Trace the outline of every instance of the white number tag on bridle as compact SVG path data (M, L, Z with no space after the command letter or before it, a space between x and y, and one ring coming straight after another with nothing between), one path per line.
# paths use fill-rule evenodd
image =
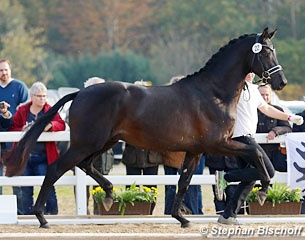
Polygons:
M252 47L253 54L254 52L255 54L260 52L262 49L262 44L260 43L255 43Z

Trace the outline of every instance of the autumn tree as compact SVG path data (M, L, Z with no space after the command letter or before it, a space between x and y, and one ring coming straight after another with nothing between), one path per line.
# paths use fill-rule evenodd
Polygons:
M246 33L259 33L267 26L272 30L278 28L277 36L273 41L276 47L277 55L289 81L287 89L294 83L299 85L305 82L302 71L305 33L305 2L301 0L229 0L219 0L215 1L205 0L130 0L126 1L114 0L51 0L18 0L25 8L24 14L27 20L25 22L27 31L39 27L45 30L39 34L45 34L47 41L44 47L50 51L54 51L44 64L44 71L37 71L42 78L52 80L52 74L56 71L56 67L67 63L67 57L71 56L76 60L90 53L94 58L101 53L116 51L123 56L125 52L132 52L137 55L142 55L150 61L150 66L157 77L159 85L165 84L171 76L178 74L189 74L199 70L218 49L230 40Z
M90 52L95 54L104 51L108 52L113 50L124 51L133 49L138 50L145 48L149 33L149 28L147 28L155 9L151 7L151 3L156 0L137 1L137 0L126 1L114 0L110 1L106 0L91 0L87 1L77 0L66 0L57 2L56 12L49 24L49 38L51 46L56 52L67 55L77 56L82 53Z
M13 77L18 78L23 81L29 86L35 81L40 80L35 77L33 72L43 60L45 58L46 54L41 46L43 43L43 38L38 37L41 29L25 29L25 19L23 16L23 7L15 0L1 0L0 17L0 28L1 32L0 39L0 54L1 58L5 58L10 60L13 66L12 73Z

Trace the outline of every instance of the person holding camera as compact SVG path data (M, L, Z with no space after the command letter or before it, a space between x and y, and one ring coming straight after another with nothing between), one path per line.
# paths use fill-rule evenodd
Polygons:
M0 125L1 129L5 129L9 127L12 123L11 118L12 118L12 114L11 113L8 109L10 106L9 104L4 101L3 101L1 102L0 103L0 112L1 110Z
M5 59L0 59L0 100L8 104L5 109L9 110L9 112L13 115L15 114L18 106L23 103L27 101L29 97L28 89L24 82L11 77L11 64L9 60ZM21 187L14 186L13 189L13 193L17 198L17 203L18 215L23 214L23 203ZM12 144L11 142L7 143L1 143L1 156L5 155L7 151L11 149ZM0 162L0 176L4 175L3 174L3 166ZM7 131L7 127L1 125L1 131ZM2 193L2 188L0 185L0 196Z

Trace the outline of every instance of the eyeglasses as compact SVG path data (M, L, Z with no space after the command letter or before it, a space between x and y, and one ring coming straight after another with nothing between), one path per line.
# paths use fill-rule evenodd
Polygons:
M33 96L40 98L46 98L46 95L39 95L33 94Z

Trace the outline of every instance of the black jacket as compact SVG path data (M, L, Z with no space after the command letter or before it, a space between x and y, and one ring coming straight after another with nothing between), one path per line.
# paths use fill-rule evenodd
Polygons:
M296 132L305 132L305 122L301 125L299 125L293 124L293 130L291 131ZM305 117L305 109L303 112L295 114L301 116L304 118L305 118Z
M126 142L125 148L123 154L122 161L125 165L129 167L144 168L148 167L157 166L162 163L162 156L159 152L149 151L143 149L137 148L127 143Z
M269 133L272 129L276 134L277 135L281 135L287 133L292 132L292 129L288 121L279 120L272 118L269 117L259 111L258 112L258 120L257 129L256 133ZM272 159L272 153L273 151L278 149L279 145L280 144L260 144L270 159ZM284 110L280 107L275 105L271 105L281 111L283 111Z

